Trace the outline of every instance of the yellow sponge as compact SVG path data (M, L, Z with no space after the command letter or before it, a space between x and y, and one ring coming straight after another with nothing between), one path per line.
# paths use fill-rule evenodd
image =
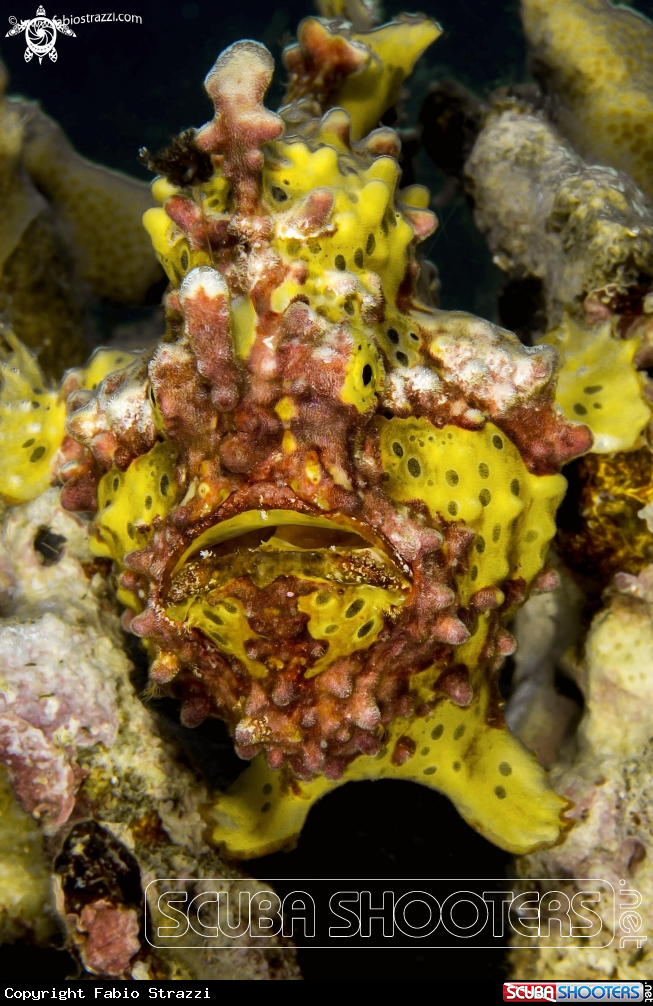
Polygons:
M4 328L0 332L0 359L2 382L0 389L0 493L11 505L35 498L56 480L57 472L52 467L65 436L66 405L58 389L48 388L35 357L10 329ZM121 350L98 349L92 356L87 367L76 372L78 387L93 389L110 373L123 368L135 358L134 354Z
M65 404L56 391L46 389L41 371L34 357L9 329L0 331L0 354L2 381L0 392L0 494L12 504L28 501L43 492L52 482L51 468L53 459L63 440L66 415Z
M630 449L637 446L639 438L651 415L651 411L643 396L643 382L632 362L641 342L638 338L623 340L613 333L613 323L608 321L593 330L582 327L566 314L562 325L540 340L555 347L561 356L561 367L555 399L567 418L585 423L594 435L593 453L610 453Z

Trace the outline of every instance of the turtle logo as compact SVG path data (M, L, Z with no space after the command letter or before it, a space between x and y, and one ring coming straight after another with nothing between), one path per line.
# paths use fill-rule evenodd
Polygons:
M40 64L45 55L48 55L51 61L56 62L58 53L54 47L58 31L64 34L75 37L75 33L59 19L55 17L51 19L47 18L43 7L39 6L36 12L36 16L30 20L18 21L16 17L9 17L9 21L12 26L5 37L16 35L24 31L27 48L24 55L26 63L30 61L34 55L38 56Z

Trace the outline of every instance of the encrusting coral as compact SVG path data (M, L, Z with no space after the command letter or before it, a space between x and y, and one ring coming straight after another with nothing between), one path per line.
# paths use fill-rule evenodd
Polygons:
M563 846L520 858L516 864L517 876L543 879L535 885L531 878L522 887L565 903L586 887L588 877L607 882L601 904L593 906L602 920L601 931L571 932L563 925L535 938L525 933L513 936L509 959L512 970L521 980L601 980L626 981L641 979L651 972L645 934L650 931L652 886L649 859L651 824L651 733L650 684L653 673L652 566L648 567L637 577L622 574L617 577L619 592L614 592L591 626L582 653L569 668L584 696L585 708L573 749L552 764L552 780L557 790L572 800L574 825ZM553 622L565 622L567 598L553 596ZM541 659L547 661L547 645L541 649Z
M564 827L565 802L555 795L535 760L504 727L497 684L498 669L515 644L504 626L530 591L550 589L557 579L544 565L565 483L559 467L592 446L588 427L565 419L554 404L557 358L551 347L524 348L512 334L464 313L438 311L418 298L416 245L436 228L425 188L399 189L398 136L377 123L413 62L439 31L428 19L405 18L366 33L308 18L285 57L290 73L288 102L276 115L262 105L274 64L257 42L238 42L221 55L205 81L216 117L184 142L202 166L184 188L176 168L152 185L161 208L147 211L144 222L169 279L166 335L157 349L110 373L96 386L79 370L52 396L70 412L65 434L48 431L49 475L64 480L63 504L95 513L93 554L115 562L130 629L146 642L153 683L180 699L186 726L215 714L228 721L239 755L255 761L227 793L214 799L212 837L236 857L260 855L293 842L312 803L330 788L356 778L405 778L438 788L452 799L464 817L494 842L516 852L557 841ZM13 499L27 499L41 489L46 455L26 465L12 441ZM5 438L29 402L4 407ZM391 73L386 47L405 56Z
M91 296L129 304L141 304L163 276L139 220L151 201L148 188L144 183L86 161L73 150L59 126L41 111L36 103L6 97L7 73L0 61L0 189L4 206L0 222L0 310L21 340L38 354L39 364L48 376L60 377L65 368L84 362L87 351L83 328L83 309Z
M555 99L551 105L555 124L588 161L610 165L628 174L648 196L653 197L653 72L650 61L650 52L653 45L653 24L639 12L624 5L615 6L604 0L522 0L521 7L524 30L530 45L533 72Z

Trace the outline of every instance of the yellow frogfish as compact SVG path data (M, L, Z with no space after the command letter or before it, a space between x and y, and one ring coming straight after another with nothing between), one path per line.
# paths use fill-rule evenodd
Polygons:
M505 626L531 591L551 589L556 575L544 565L565 483L560 467L592 446L588 427L566 419L555 404L558 357L552 346L523 347L514 335L465 313L437 310L423 291L417 246L436 229L426 188L400 188L399 137L379 122L420 52L440 33L426 18L404 16L390 25L357 34L347 23L308 18L284 56L290 79L286 105L275 115L262 102L273 73L273 58L258 42L240 41L221 54L205 81L216 112L209 124L180 138L152 191L160 206L147 211L143 220L169 279L166 331L156 350L122 359L103 351L51 393L40 387L31 362L14 342L5 367L8 388L0 404L0 435L9 463L0 488L15 503L59 476L66 508L94 513L93 551L114 562L129 626L151 654L151 682L182 702L182 721L190 727L213 715L227 722L239 756L253 762L208 811L212 839L234 857L248 858L293 845L313 802L338 785L357 779L395 778L418 782L447 794L467 821L500 847L519 853L560 839L567 803L555 794L543 769L504 725L497 677L515 642Z

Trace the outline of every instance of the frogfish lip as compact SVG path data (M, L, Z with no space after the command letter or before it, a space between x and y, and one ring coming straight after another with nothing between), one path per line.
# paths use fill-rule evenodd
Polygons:
M256 646L264 647L264 640L277 637L281 623L269 623L269 630L254 631L251 620L261 610L269 610L269 590L283 589L284 607L296 609L295 615L308 618L305 631L325 653L306 670L306 678L321 672L335 658L372 644L389 618L393 622L413 586L379 536L366 523L340 514L314 515L284 509L246 510L205 530L179 558L173 571L165 603L168 617L199 630L228 655L238 658L256 678L269 673L253 654ZM243 607L243 583L251 600Z
M244 511L205 530L180 556L172 572L169 596L174 600L193 591L182 587L180 578L189 567L206 566L231 557L223 566L236 565L235 556L259 554L270 560L277 560L279 566L289 565L299 569L297 563L284 563L293 552L321 556L322 562L313 561L312 565L326 567L340 558L347 558L352 576L346 576L344 572L327 578L352 582L377 582L383 575L397 587L408 593L411 583L392 556L385 542L364 522L336 512L329 516L313 515L285 509L262 509ZM316 567L311 574L320 578ZM284 575L281 567L278 575Z

